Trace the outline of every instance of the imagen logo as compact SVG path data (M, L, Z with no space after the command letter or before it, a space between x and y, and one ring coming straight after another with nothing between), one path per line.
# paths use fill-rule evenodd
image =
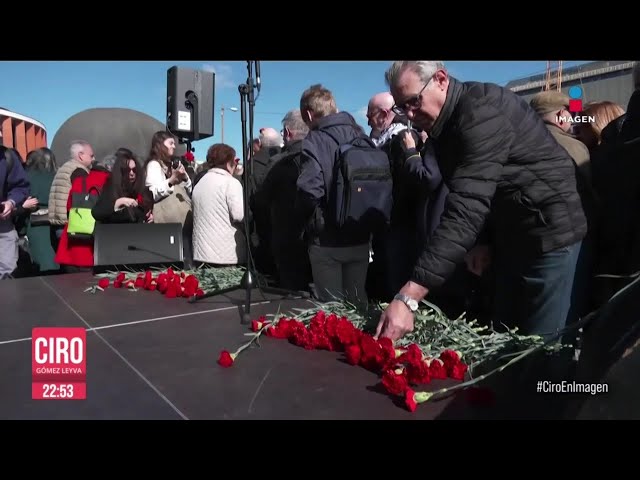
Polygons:
M583 103L582 99L583 95L583 89L579 86L573 86L569 88L568 95L570 99L569 102L569 108L570 116L561 115L556 117L556 121L559 123L563 122L578 123L595 123L595 117L590 115L575 115L583 111Z

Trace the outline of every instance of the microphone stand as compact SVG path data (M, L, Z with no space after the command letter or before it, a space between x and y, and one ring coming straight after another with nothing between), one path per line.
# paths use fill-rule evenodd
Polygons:
M245 290L245 302L244 309L241 319L241 324L251 324L251 299L254 286L258 288L266 300L265 293L280 295L286 298L310 298L310 293L301 291L296 291L261 285L257 280L255 265L251 250L250 234L251 230L249 221L250 213L250 179L253 174L253 129L254 123L255 89L256 85L260 90L260 83L254 83L253 75L254 61L247 61L248 78L246 82L238 86L240 97L240 113L242 128L243 162L244 171L242 176L244 211L244 233L246 248L246 259L245 272L239 285L212 291L198 297L194 296L189 300L191 304L203 299L230 292L241 288ZM255 61L256 71L259 72L259 62ZM249 122L249 127L247 130L247 115Z

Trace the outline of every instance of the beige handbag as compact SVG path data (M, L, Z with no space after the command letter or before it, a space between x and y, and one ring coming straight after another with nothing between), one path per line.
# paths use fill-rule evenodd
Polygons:
M192 208L192 202L190 196L182 184L173 185L173 193L154 204L153 211L153 219L154 223L179 223L184 226L186 219Z

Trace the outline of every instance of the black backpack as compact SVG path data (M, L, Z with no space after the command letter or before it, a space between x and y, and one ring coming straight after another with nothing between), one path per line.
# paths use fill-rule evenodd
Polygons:
M327 195L325 211L329 220L339 229L347 228L370 232L374 232L384 228L389 225L393 200L392 189L393 184L389 159L387 153L377 147L367 136L360 136L347 143L343 144L327 130L321 130L328 135L339 145L333 171L333 182Z

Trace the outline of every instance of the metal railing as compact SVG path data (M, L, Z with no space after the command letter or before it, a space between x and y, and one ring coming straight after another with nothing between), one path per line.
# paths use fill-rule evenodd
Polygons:
M562 75L562 79L563 83L575 80L587 78L623 70L629 70L633 68L637 62L635 61L631 61L616 65L598 68L591 70L567 74ZM509 88L512 92L517 92L529 90L541 87L546 84L546 79L542 79L537 81L529 82L523 85L514 86ZM556 75L554 71L551 76Z

